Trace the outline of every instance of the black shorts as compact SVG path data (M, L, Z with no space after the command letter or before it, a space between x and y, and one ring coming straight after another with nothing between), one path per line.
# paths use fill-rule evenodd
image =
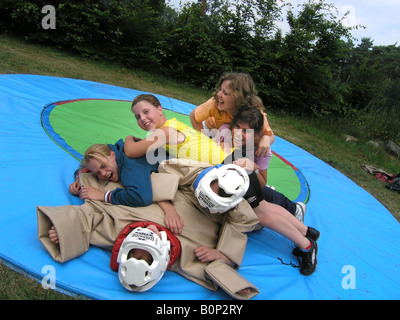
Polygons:
M253 208L257 207L262 200L264 200L263 192L256 174L253 170L250 174L247 170L247 172L249 177L249 187L244 197L244 198L251 206ZM235 159L243 156L244 155L238 152L236 153L234 152L225 159L224 158L223 164L232 164Z
M249 187L244 197L244 198L251 206L253 208L257 207L262 200L264 200L262 189L260 185L260 183L257 177L257 175L253 170L253 172L249 174Z

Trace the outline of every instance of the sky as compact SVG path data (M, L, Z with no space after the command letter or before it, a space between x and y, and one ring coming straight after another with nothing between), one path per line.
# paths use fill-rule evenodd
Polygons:
M359 40L362 38L371 38L375 46L382 45L392 45L397 43L397 46L400 46L400 0L326 0L327 3L333 3L342 15L349 10L350 12L347 19L344 23L348 23L349 26L362 25L366 27L365 29L360 28L351 32L354 37ZM184 3L189 2L195 2L195 0L169 0L170 5L178 7L180 2ZM295 6L306 2L308 0L292 0L285 2L290 2ZM360 41L355 41L356 45ZM282 30L285 31L283 26Z

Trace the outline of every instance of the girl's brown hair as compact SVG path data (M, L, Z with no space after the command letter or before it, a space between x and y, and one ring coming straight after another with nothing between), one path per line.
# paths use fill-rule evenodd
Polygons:
M230 87L235 100L236 107L240 110L240 109L248 107L255 107L262 111L264 110L263 102L259 96L254 83L252 79L249 74L243 73L224 73L220 78L216 86L213 96L215 100L218 100L217 94L221 87L224 81L229 80L230 82Z
M145 101L151 104L156 107L160 106L161 104L157 97L151 94L140 94L134 98L132 102L131 109L138 103L141 101Z

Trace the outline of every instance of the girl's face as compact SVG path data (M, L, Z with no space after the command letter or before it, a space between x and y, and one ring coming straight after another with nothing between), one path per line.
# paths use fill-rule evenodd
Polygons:
M230 80L226 80L222 82L221 87L217 94L218 100L218 109L221 111L225 111L230 113L234 115L238 112L237 108L235 104L235 99L233 95L233 92L230 86L231 82Z
M146 131L153 131L159 128L163 125L163 112L161 106L156 107L147 101L141 101L131 108L134 114L134 115L140 128Z
M254 134L254 130L250 128L250 127L247 123L239 122L233 127L232 132L234 146L239 147L244 146L249 143L249 144L254 145L255 143L254 139L256 138Z
M90 160L87 167L92 173L96 175L99 179L104 180L114 181L115 182L119 180L118 173L118 167L116 161L116 157L114 152L110 152L112 153L109 156L105 157L101 157L101 161L94 159Z

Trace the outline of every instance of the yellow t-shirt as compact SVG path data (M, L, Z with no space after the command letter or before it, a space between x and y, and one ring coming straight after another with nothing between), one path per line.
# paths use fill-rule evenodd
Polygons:
M184 134L185 138L184 142L176 145L172 144L166 144L165 148L172 157L188 159L209 163L215 165L222 163L223 161L233 150L226 152L221 148L219 144L200 132L173 118L174 119L167 120L162 127L170 127Z
M217 104L215 98L210 98L209 100L202 104L198 106L195 110L194 117L197 122L201 124L204 120L208 129L219 129L221 125L228 123L230 124L234 116L227 112L218 110ZM262 111L264 118L264 122L263 135L273 135L273 132L269 125L267 118L267 114Z

